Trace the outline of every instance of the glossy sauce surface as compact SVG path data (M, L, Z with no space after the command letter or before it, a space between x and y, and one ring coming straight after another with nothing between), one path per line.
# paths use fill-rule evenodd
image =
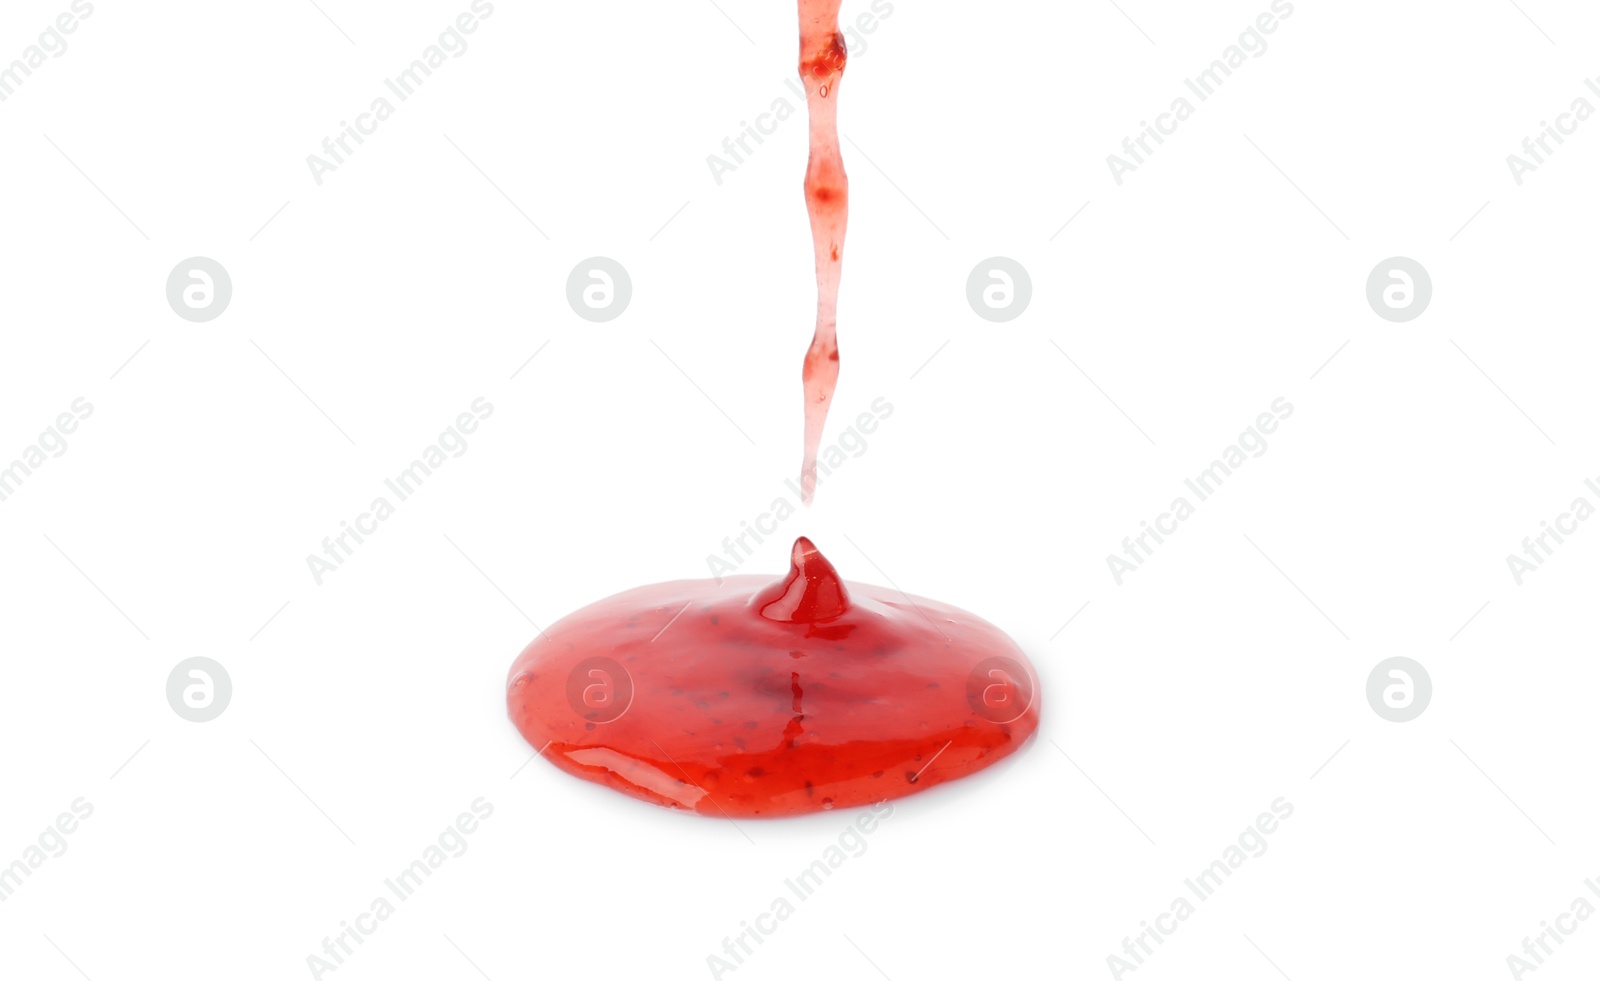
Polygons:
M1035 732L1039 715L1038 681L1024 654L999 629L957 608L870 585L845 582L804 537L793 546L790 572L776 581L754 576L658 584L627 591L578 611L553 625L518 657L509 673L509 715L532 746L567 772L659 805L733 817L772 817L866 804L902 796L972 773L1012 753Z

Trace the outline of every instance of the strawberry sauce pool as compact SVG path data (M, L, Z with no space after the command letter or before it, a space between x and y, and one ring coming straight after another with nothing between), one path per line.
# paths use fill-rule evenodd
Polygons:
M509 676L509 715L528 742L562 770L658 805L714 816L774 817L863 805L904 796L975 772L1014 752L1033 735L1039 720L1038 680L1025 655L996 627L957 608L870 585L844 582L812 543L802 537L793 546L790 572L775 581L756 576L664 583L631 590L586 607L551 626L516 658Z

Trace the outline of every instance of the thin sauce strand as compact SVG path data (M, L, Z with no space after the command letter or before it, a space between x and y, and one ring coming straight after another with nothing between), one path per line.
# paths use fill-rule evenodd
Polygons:
M804 187L814 246L817 287L817 313L813 339L804 359L805 445L801 476L803 504L811 504L816 482L816 460L839 373L839 354L837 340L837 303L848 211L848 182L841 155L837 129L837 94L847 58L845 40L837 28L841 0L799 0L800 42L800 73L807 95L810 149Z

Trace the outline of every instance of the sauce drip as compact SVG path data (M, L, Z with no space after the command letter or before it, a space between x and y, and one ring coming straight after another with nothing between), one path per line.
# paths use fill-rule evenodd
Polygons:
M1039 715L1038 681L1026 657L1006 635L983 620L954 607L866 584L846 583L809 539L795 541L787 574L773 582L757 576L665 583L627 591L578 611L553 625L518 656L509 675L509 715L530 744L562 770L652 803L713 816L773 817L874 803L907 795L974 772L1014 752L1036 731Z
M803 503L810 504L816 485L816 459L839 373L839 355L836 335L838 294L848 210L848 182L841 155L837 129L837 93L847 59L845 39L837 28L841 0L799 0L800 46L800 73L807 97L810 151L803 187L813 236L817 285L817 313L813 339L804 359L805 442L801 478Z

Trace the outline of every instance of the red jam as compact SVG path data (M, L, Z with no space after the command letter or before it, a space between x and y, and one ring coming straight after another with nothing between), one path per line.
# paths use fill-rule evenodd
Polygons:
M665 583L629 590L578 611L553 625L523 651L509 672L509 715L528 741L561 769L652 803L714 816L773 817L862 805L907 795L972 773L1014 752L1036 731L1039 715L1039 685L1028 659L1005 634L983 620L954 607L870 585L845 582L807 538L795 542L789 573L774 583L757 576Z
M1014 752L1035 733L1039 717L1038 679L1024 654L997 627L954 607L870 585L844 582L811 542L801 537L794 545L789 573L775 583L753 576L666 583L631 590L589 606L556 623L523 651L509 672L509 715L526 739L558 768L661 806L731 817L773 817L869 804L904 796L975 772ZM837 93L847 57L837 21L841 0L800 0L800 67L810 118L810 154L804 186L815 251L818 317L804 364L805 434L801 497L808 504L814 491L816 455L839 373L836 309L848 207L848 187L836 129Z

